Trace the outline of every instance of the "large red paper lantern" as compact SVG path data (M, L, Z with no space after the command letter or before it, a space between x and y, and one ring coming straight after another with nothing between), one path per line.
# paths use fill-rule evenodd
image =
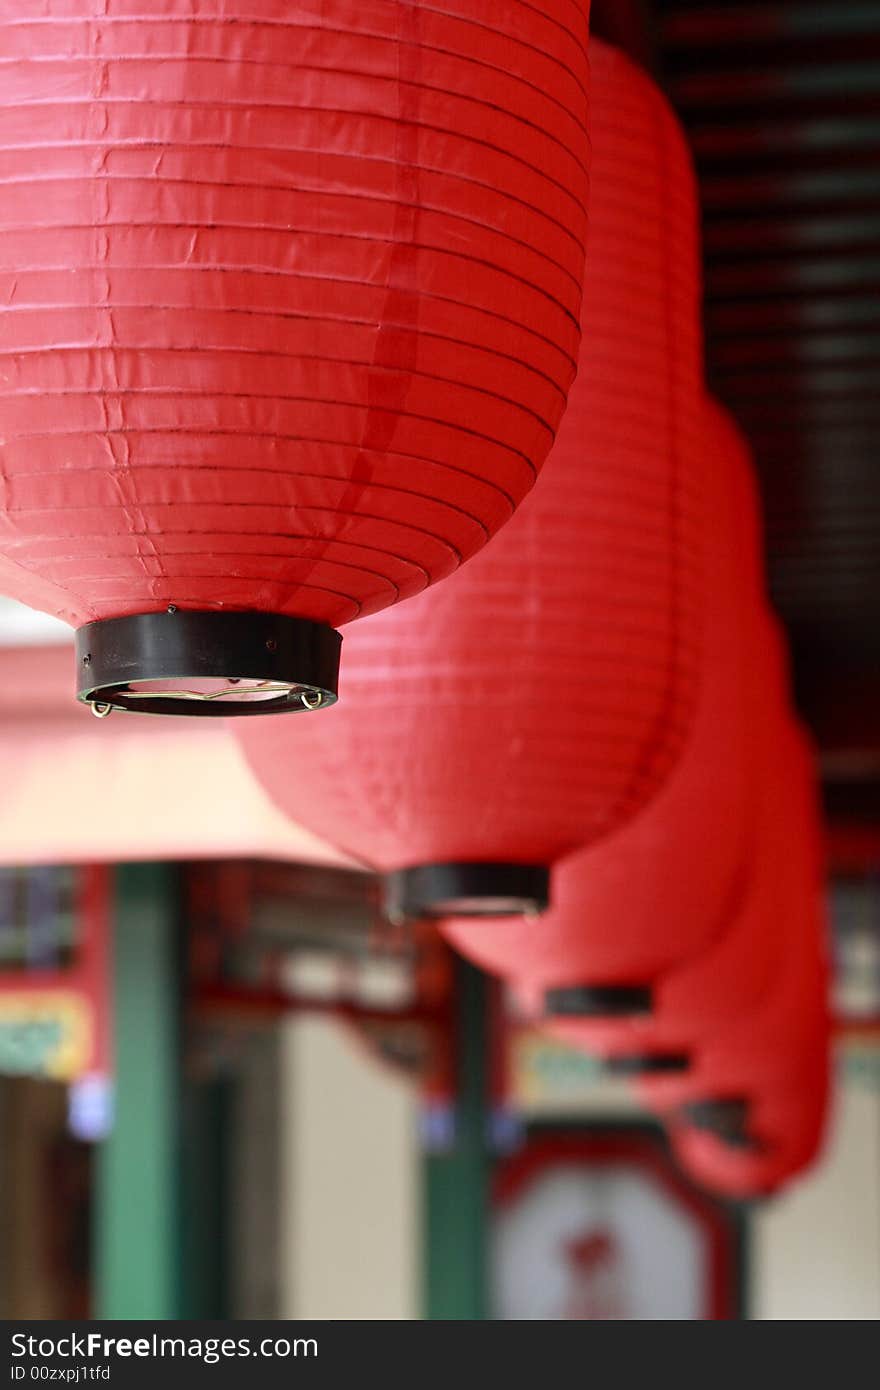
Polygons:
M403 914L508 911L547 904L547 866L571 848L607 835L649 800L672 769L691 727L701 661L705 505L701 444L701 349L698 292L697 211L690 157L676 121L655 86L623 57L595 42L591 45L593 177L582 347L578 374L556 444L540 482L515 519L485 552L451 581L400 609L366 621L347 639L345 701L303 737L251 724L241 737L257 776L282 807L313 830L382 871L397 870L392 907Z
M501 527L530 488L555 436L577 361L587 192L588 4L562 0L297 0L113 0L43 0L39 5L0 3L3 73L0 95L0 354L0 589L77 626L80 695L97 706L209 715L318 707L335 699L340 625L410 596L454 570Z
M767 674L756 656L755 631L759 607L761 572L757 505L751 463L742 440L721 408L708 401L705 407L705 462L710 498L707 519L713 557L706 584L706 633L699 705L692 734L671 776L649 806L614 834L557 866L553 910L538 925L522 919L477 924L461 920L445 921L440 928L457 949L484 969L545 988L575 985L578 1011L650 1009L650 988L658 976L704 948L720 935L743 890L755 815L755 712L763 698Z

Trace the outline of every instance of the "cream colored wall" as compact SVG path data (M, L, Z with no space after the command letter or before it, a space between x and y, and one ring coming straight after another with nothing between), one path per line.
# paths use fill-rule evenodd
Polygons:
M282 1072L284 1079L281 1171L286 1175L282 1208L282 1318L410 1319L417 1316L419 1279L417 1111L414 1095L401 1081L365 1055L338 1023L322 1018L297 1018L284 1027Z
M419 1265L417 1119L415 1100L404 1085L366 1058L339 1025L327 1019L299 1019L285 1026L283 1042L281 1317L402 1319L418 1316ZM827 1152L818 1170L754 1216L752 1248L752 1315L759 1320L875 1320L880 1317L880 1094L863 1078L851 1078L839 1087Z
M752 1255L753 1284L752 1295L753 1317L763 1320L875 1320L880 1318L880 1095L863 1080L852 1079L839 1086L826 1157L814 1173L770 1205L754 1220Z

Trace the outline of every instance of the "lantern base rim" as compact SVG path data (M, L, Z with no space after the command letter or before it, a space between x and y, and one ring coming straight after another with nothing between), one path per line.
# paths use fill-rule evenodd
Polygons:
M559 987L546 990L544 998L544 1011L547 1016L563 1018L614 1018L650 1015L653 1007L653 994L650 986L622 985L582 985L570 987Z
M685 1074L691 1067L691 1056L685 1052L664 1051L652 1053L634 1053L603 1058L603 1069L608 1076L615 1078L636 1078L657 1075Z
M490 918L539 915L549 907L549 869L542 865L514 863L453 861L415 866L386 875L384 886L385 911L391 920L409 920L421 918Z
M759 1147L750 1132L749 1125L750 1106L746 1097L711 1097L686 1103L681 1110L682 1117L694 1128L714 1136L729 1147L742 1150L753 1149Z
M328 624L267 612L181 609L172 604L163 611L92 621L76 631L77 698L101 718L115 709L146 714L225 718L320 709L336 702L341 636Z

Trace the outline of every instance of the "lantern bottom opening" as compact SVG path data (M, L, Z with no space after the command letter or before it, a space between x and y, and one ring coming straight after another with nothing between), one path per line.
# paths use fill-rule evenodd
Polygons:
M749 1129L749 1103L744 1097L715 1097L689 1102L682 1107L682 1117L696 1129L711 1134L731 1147L742 1149L757 1147Z
M385 908L392 921L423 918L535 916L544 912L549 904L549 869L542 865L509 863L449 862L414 866L388 875L385 881Z
M148 714L200 717L234 717L321 709L336 702L341 637L332 627L314 621L264 612L178 609L173 603L166 610L92 622L76 630L77 697L101 717L115 709Z
M637 1053L608 1057L603 1060L603 1069L608 1076L616 1078L635 1078L654 1075L682 1074L689 1070L692 1060L687 1052L671 1052Z
M581 985L570 987L560 987L549 989L544 995L544 1011L547 1016L570 1018L614 1018L649 1015L652 1011L653 1002L652 989L648 986L626 985Z

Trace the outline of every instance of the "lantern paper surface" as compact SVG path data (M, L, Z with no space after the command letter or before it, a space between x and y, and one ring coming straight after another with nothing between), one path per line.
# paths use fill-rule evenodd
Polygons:
M509 526L462 573L408 605L366 621L346 635L344 700L307 731L285 728L281 742L265 724L250 725L243 735L245 751L264 786L289 813L357 857L385 870L444 861L548 863L565 851L608 833L650 799L672 769L691 728L700 680L705 502L701 446L701 349L698 296L697 212L690 159L678 126L659 92L631 63L594 40L591 45L593 177L579 372L554 450L538 484Z
M554 438L577 363L587 193L588 4L568 0L449 0L441 6L399 0L113 0L0 0L3 79L0 91L0 374L0 588L75 624L164 609L271 611L336 626L418 592L472 555L509 517L532 485Z
M813 754L805 738L793 729L788 741L786 796L778 811L786 830L776 858L776 892L772 894L769 876L761 916L755 920L756 933L776 940L772 977L754 1006L732 1017L719 1010L693 1035L691 1064L686 1074L677 1077L645 1078L640 1087L646 1102L655 1108L668 1108L703 1099L748 1096L770 1086L791 1091L790 1077L805 1056L828 1044L829 974L820 846L820 826ZM721 991L723 979L716 986L704 979L705 990L711 999Z
M703 949L662 971L652 982L650 1010L624 1018L547 1016L546 1027L555 1037L604 1056L635 1056L658 1052L689 1055L725 1028L741 1024L770 1000L786 967L786 916L799 892L803 866L799 858L811 768L810 756L781 696L779 675L774 680L772 653L776 652L776 672L782 668L782 643L769 617L765 622L767 645L756 665L766 682L765 698L755 708L753 718L762 735L754 770L758 783L757 818L750 862L743 866L744 893L726 918L721 916ZM582 953L578 969L573 965L567 978L585 985L603 983L584 969ZM588 876L583 875L581 896L582 912L600 907L600 900L590 901ZM608 899L602 901L603 921L613 925ZM792 797L804 799L792 815Z
M723 1196L741 1199L772 1194L815 1162L821 1151L828 1115L830 1074L827 1029L826 1036L808 1050L797 1072L785 1084L760 1082L751 1100L752 1123L759 1142L752 1147L730 1145L717 1136L679 1119L673 1119L668 1128L671 1147L683 1170L700 1185Z
M649 986L657 975L711 944L742 896L755 819L754 710L748 699L750 672L756 671L754 634L761 579L757 510L752 468L741 438L720 408L710 402L705 405L705 467L710 504L707 513L713 551L706 582L706 630L700 700L693 731L672 774L649 806L614 834L557 865L553 907L538 927L522 917L477 924L463 920L441 921L441 930L454 947L484 969L543 988L568 984Z

